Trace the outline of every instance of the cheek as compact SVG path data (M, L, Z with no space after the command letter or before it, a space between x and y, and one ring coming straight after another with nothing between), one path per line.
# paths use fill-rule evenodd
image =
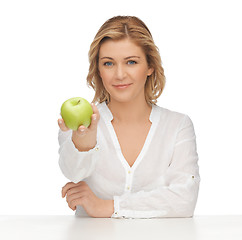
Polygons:
M104 86L107 90L108 85L111 81L111 74L109 72L100 70L100 72L99 70L100 76L102 80Z
M100 72L100 76L103 80L104 81L105 81L110 78L110 74L109 71L106 71L101 68L100 67L99 74Z
M147 79L147 71L142 70L144 71L141 70L137 72L136 75L136 79L141 83L145 83Z

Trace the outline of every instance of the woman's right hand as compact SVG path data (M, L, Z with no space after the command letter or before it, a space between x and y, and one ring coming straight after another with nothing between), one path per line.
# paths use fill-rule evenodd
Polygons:
M72 140L76 148L80 151L87 151L91 149L96 145L97 129L98 122L100 118L100 115L98 110L95 104L93 103L91 104L93 111L93 113L91 119L91 123L89 127L87 128L84 126L83 125L79 126L78 130L72 132ZM60 128L62 131L66 131L70 130L65 124L63 119L58 119L58 124Z

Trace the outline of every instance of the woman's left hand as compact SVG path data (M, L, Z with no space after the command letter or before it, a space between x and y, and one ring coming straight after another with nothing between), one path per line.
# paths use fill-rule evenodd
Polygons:
M76 210L76 206L79 205L83 207L89 216L94 217L109 217L113 214L114 208L114 201L112 200L105 200L98 198L84 181L81 181L77 183L70 182L65 185L62 189L62 195L63 199L66 195L66 200L68 204L68 205L72 210Z

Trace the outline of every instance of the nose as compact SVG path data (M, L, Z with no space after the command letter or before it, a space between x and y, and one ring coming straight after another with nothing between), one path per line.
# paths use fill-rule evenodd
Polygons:
M121 81L121 80L125 79L126 75L126 72L125 67L120 64L121 65L117 65L116 70L116 79Z

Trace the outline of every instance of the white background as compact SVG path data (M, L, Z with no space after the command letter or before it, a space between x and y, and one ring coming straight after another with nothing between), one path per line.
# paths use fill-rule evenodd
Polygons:
M168 84L159 100L158 105L169 109L188 114L194 123L197 139L201 179L201 186L195 214L242 214L242 187L242 156L241 152L242 118L241 112L242 50L241 24L242 20L240 1L230 0L224 1L206 0L200 1L192 0L142 1L138 0L102 1L25 0L19 1L6 0L0 2L0 125L1 129L0 134L0 214L73 214L61 196L61 188L68 181L62 174L58 165L58 143L57 139L58 129L57 121L61 104L70 97L80 96L92 101L95 92L86 86L86 78L88 70L88 52L90 44L99 28L107 19L116 15L134 15L142 19L151 30L156 44L159 47Z

